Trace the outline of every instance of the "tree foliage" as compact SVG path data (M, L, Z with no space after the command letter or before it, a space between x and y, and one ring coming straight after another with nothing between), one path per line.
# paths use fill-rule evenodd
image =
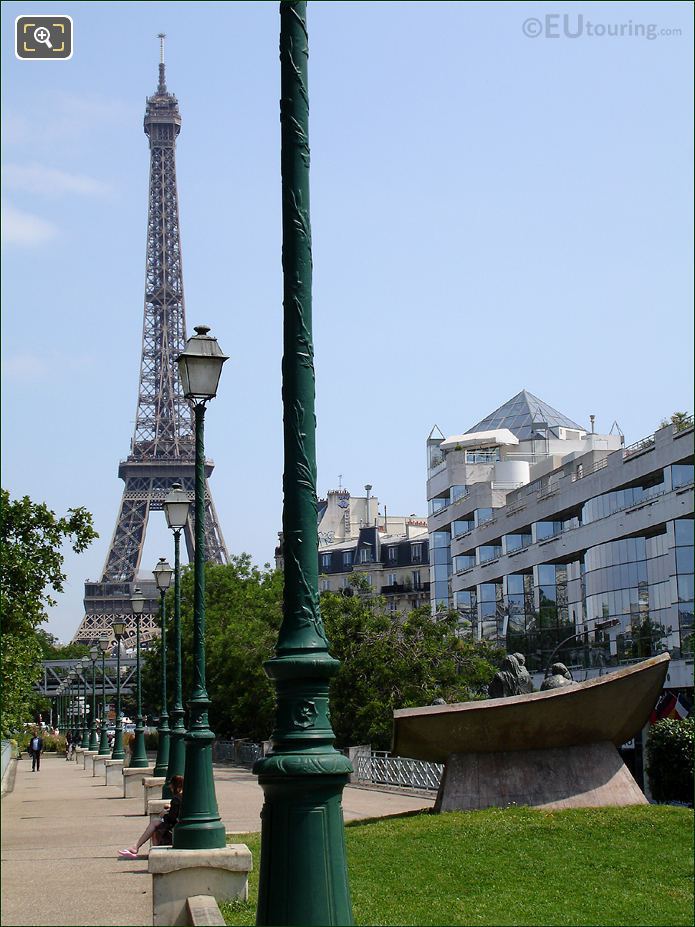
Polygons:
M462 639L456 634L457 614L439 612L435 621L426 607L404 615L387 612L382 597L367 597L358 582L352 597L327 593L321 596L321 607L332 653L342 664L331 685L331 716L339 747L368 741L381 749L390 745L393 709L430 703L436 696L454 702L475 698L494 673L501 654L486 644ZM248 555L240 555L225 566L206 565L206 644L208 693L211 699L210 724L218 736L247 737L257 742L268 738L274 725L275 692L262 667L273 654L282 615L282 573L252 566ZM193 668L192 568L185 568L182 578L182 631L184 702L190 694ZM159 641L148 655L143 673L143 691L147 706L159 706L162 683ZM173 695L173 590L166 595L169 633L168 660L169 713Z
M68 542L76 553L82 552L97 535L93 528L91 515L83 508L70 509L66 517L58 518L44 503L35 503L27 496L11 501L8 491L2 489L0 499L0 571L3 579L0 588L0 612L2 616L1 662L2 682L2 711L0 717L0 727L4 736L18 729L29 714L32 697L32 687L38 676L45 643L39 634L40 625L47 619L46 609L56 603L51 594L62 592L64 581L62 544Z

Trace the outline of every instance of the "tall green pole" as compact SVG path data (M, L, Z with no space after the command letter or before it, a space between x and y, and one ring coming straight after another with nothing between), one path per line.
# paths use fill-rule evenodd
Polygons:
M184 775L186 750L182 685L181 622L180 554L180 539L181 529L175 529L174 534L174 697L174 702L171 715L172 719L172 725L170 736L169 760L166 776L166 780L162 792L162 798L171 799L170 781L174 775Z
M277 690L277 712L270 752L253 766L264 792L257 925L348 925L353 923L345 853L341 795L352 768L349 760L333 747L335 736L329 721L329 681L340 665L330 654L319 607L315 432L315 398L311 306L312 263L309 200L309 171L306 0L282 0L280 7L281 108L284 311L283 395L285 472L283 516L284 584L283 616L275 656L264 665Z
M102 650L102 704L100 737L98 755L101 756L107 756L110 752L108 740L108 716L106 698L106 688L105 659L106 655L104 650Z
M82 680L83 699L82 706L82 738L81 747L84 749L89 749L89 729L87 721L87 686L86 673Z
M97 751L98 747L98 743L96 725L96 679L95 672L96 660L92 658L92 686L91 713L90 724L89 747L89 751Z
M170 739L169 718L167 710L167 636L166 617L165 590L160 589L161 642L161 662L162 668L161 691L161 700L160 723L158 729L158 747L155 767L153 772L154 776L166 776L168 769L170 746Z
M133 750L130 763L130 768L144 768L148 767L148 762L145 745L142 704L141 681L141 657L140 634L140 614L136 612L136 673L137 695L137 708L136 725L134 735Z
M117 668L116 683L117 687L116 710L114 741L111 759L125 759L125 754L123 740L123 726L121 706L121 656L120 635L116 637L117 646Z
M208 712L210 701L206 688L205 631L205 506L204 401L194 405L195 423L195 541L194 572L194 626L193 645L194 671L193 690L189 703L189 728L185 736L186 753L185 758L184 789L179 821L173 832L173 846L177 849L212 849L225 847L225 827L221 821L216 800L212 762L212 744L215 736L209 727Z

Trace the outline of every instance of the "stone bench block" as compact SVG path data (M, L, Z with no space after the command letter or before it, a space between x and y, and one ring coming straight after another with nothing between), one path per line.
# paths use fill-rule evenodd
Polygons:
M215 898L208 895L191 896L187 900L188 915L189 923L195 927L224 927L225 922Z
M165 808L169 805L170 801L169 799L150 799L147 804L147 813L149 816L150 822L158 821L164 812Z
M107 786L113 786L122 787L123 778L122 773L124 760L119 760L107 759L104 764L105 768L105 782Z
M122 773L123 777L123 794L125 798L143 798L144 794L143 777L151 777L154 767L149 767L137 768L129 767L123 769Z
M93 775L93 765L94 759L97 755L99 751L86 751L83 755L84 759L84 767L85 771Z
M161 799L162 788L166 781L166 777L153 776L151 777L143 777L144 805L143 814L148 814L148 801Z
M188 898L201 895L213 896L217 902L248 899L248 875L252 868L252 855L245 844L233 844L222 848L210 850L181 850L168 847L154 847L149 851L148 870L153 876L153 927L164 927L170 925L185 925L189 923Z
M105 762L110 759L110 754L105 755L98 755L94 757L93 764L93 777L105 775Z

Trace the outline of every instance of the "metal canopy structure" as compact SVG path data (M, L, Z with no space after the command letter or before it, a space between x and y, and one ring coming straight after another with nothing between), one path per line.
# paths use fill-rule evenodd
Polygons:
M182 125L176 97L167 91L162 46L157 91L147 99L143 128L150 144L150 167L143 333L139 386L135 427L129 456L119 464L118 474L125 484L122 501L100 581L85 583L85 615L72 641L90 645L103 635L113 639L110 622L117 617L126 622L125 646L134 641L134 619L130 612L129 597L137 580L147 598L140 637L144 643L156 636L159 599L154 583L146 583L138 576L150 512L162 510L163 499L177 480L193 500L195 447L191 410L183 395L176 359L185 348L186 330L175 157L176 140ZM214 464L206 461L205 520L206 560L226 564L228 556L208 483ZM194 548L193 506L184 532L189 560L193 560Z
M43 695L50 697L58 695L58 687L64 682L70 670L74 669L76 660L64 660L44 661L42 665L43 670L41 679L35 684L34 689ZM121 695L131 694L134 690L136 659L122 656L120 661L122 670L121 683ZM116 683L117 661L115 657L108 657L105 662L106 673L103 679L107 696L116 694ZM102 684L101 659L96 664L96 676L95 691L97 696L101 698ZM91 668L84 671L82 678L86 683L87 696L92 697Z

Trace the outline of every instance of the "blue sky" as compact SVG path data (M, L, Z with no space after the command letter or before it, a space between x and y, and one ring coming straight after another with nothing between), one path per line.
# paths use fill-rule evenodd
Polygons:
M629 443L649 433L673 410L692 410L692 8L690 3L337 3L312 0L309 6L315 345L316 349L319 493L342 484L358 495L367 481L392 514L426 510L424 441L434 422L447 434L463 431L524 387L582 424L594 412L600 432L617 420ZM145 97L156 87L159 30L167 32L167 85L178 96L183 122L177 153L188 327L206 322L231 358L207 417L206 448L216 465L211 484L228 548L271 561L281 519L281 315L278 4L261 0L247 3L66 3L59 8L6 2L2 4L3 162L2 484L15 496L26 494L60 512L81 504L93 512L101 539L80 557L66 553L67 590L51 614L49 630L67 641L82 618L83 580L99 578L121 499L117 462L127 455L134 424L142 319L148 151L142 125ZM23 62L14 58L13 26L16 15L44 12L74 17L74 55L69 62ZM170 552L170 539L159 512L151 518L143 566ZM657 38L631 34L639 25L654 25ZM622 23L623 37L600 33Z

